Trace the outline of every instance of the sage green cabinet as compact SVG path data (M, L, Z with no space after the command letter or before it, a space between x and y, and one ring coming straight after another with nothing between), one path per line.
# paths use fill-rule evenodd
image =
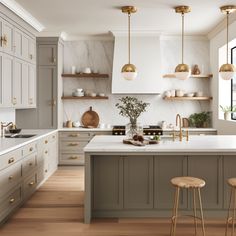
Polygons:
M93 179L94 186L93 193L94 191L93 200L93 208L96 210L122 209L123 207L123 159L118 156L98 156L93 159L93 168L94 172Z
M223 176L222 169L222 158L221 156L213 155L201 155L197 156L193 155L195 156L189 156L188 159L188 175L191 176L201 178L205 180L207 185L203 188L201 190L203 206L204 209L222 209L223 205L222 190L223 192L222 186L222 180Z
M173 178L179 176L187 176L187 156L160 155L162 156L156 156L154 159L154 208L159 209L173 209L174 199L175 189L172 185L170 181ZM187 200L187 190L181 191L179 206L180 208L185 209L188 207Z
M153 157L141 156L128 156L124 158L124 209L146 209L153 208Z

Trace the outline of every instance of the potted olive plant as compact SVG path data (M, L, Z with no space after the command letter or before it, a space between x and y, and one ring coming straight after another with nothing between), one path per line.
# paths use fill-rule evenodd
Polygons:
M220 107L222 111L223 113L224 111L224 119L227 120L231 120L231 113L232 113L236 112L236 106L224 106L224 108L221 104Z
M139 100L137 98L129 96L127 96L120 99L119 98L120 103L117 103L116 106L120 111L119 110L119 114L125 117L128 117L130 122L127 126L126 129L126 133L130 138L134 137L132 136L138 133L138 131L139 127L137 121L138 118L142 113L146 111L146 109L149 104Z

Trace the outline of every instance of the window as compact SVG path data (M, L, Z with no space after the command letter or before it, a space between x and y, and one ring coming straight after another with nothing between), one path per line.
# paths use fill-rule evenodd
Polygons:
M236 106L236 77L234 77L231 82L231 107ZM236 65L236 47L233 47L231 50L231 63L235 65ZM236 113L232 113L232 117L230 117L234 120L236 120Z

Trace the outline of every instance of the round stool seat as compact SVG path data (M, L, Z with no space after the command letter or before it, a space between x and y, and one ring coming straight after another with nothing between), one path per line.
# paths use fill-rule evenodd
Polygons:
M228 184L233 187L236 187L236 178L232 178L228 179Z
M171 178L171 182L174 186L182 188L201 188L205 186L205 181L201 179L193 177L185 176L183 177L176 177L172 179Z

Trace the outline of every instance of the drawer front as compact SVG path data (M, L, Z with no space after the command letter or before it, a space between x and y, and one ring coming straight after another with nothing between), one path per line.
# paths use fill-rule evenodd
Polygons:
M6 194L14 187L21 181L22 174L21 171L21 163L19 162L4 170L0 173L0 189L1 189L0 193L0 197Z
M23 156L26 156L37 151L36 144L34 141L33 143L31 143L23 147Z
M24 198L27 197L32 194L35 190L37 186L37 175L38 174L34 173L32 175L24 180L23 190L24 194Z
M84 162L84 154L82 153L74 153L68 154L62 153L60 156L60 160L75 161Z
M75 139L75 140L78 139L76 140L81 139L90 139L90 133L88 132L60 132L60 138L64 138L72 140Z
M22 172L23 176L27 175L30 172L35 169L36 165L36 161L37 155L34 153L30 155L26 157L25 157L22 163Z
M5 154L1 155L0 162L0 170L5 169L5 168L10 166L14 164L18 161L22 159L22 149L17 149L15 150Z
M88 141L61 141L60 144L60 150L67 151L74 151L76 152L83 151L83 149L88 143Z
M112 135L112 131L98 131L96 132L90 132L90 137L92 138L97 135Z
M4 219L10 212L11 211L19 205L22 199L22 193L21 186L20 186L16 188L18 189L13 190L12 192L2 199L0 199L0 220Z

